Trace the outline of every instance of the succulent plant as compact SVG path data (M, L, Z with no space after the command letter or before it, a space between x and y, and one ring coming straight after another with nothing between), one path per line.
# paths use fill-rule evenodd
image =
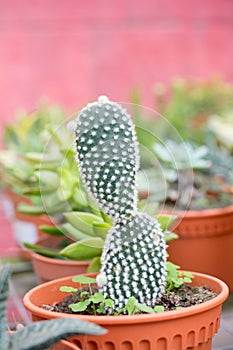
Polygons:
M57 259L66 259L79 261L86 260L91 261L86 272L98 272L101 266L100 259L107 233L112 227L112 220L100 211L98 216L95 207L95 213L81 212L75 211L64 213L65 221L62 225L56 226L40 226L41 229L48 234L55 235L63 235L65 236L62 241L62 250L60 245L55 249L48 248L38 244L24 243L25 247L41 255ZM176 219L176 217L171 215L155 215L154 205L150 207L152 212L151 215L156 217L163 232L166 242L168 242L179 237L174 233L168 229ZM65 237L70 238L73 242L71 243ZM140 207L143 203L142 201L139 203ZM150 208L146 208L147 212ZM139 210L144 209L144 206Z
M78 170L74 158L73 143L70 142L70 132L66 129L65 114L60 107L50 105L41 105L35 113L31 114L22 114L15 122L5 126L3 138L4 144L4 149L0 151L0 166L1 184L15 193L28 198L30 204L20 203L17 209L22 213L32 215L37 215L46 214L60 218L62 213L71 210L88 210L88 204L80 184Z
M191 140L200 144L203 144L205 137L206 125L209 117L215 114L222 114L233 109L233 85L219 78L214 78L209 80L191 79L186 79L178 77L173 79L169 85L165 85L160 83L156 84L154 89L157 107L159 111L173 126L183 140ZM156 127L160 127L160 138L162 133L166 134L168 139L174 136L174 129L170 128L169 123L164 123L161 119L161 126L158 122Z
M158 143L153 143L153 154L160 160L163 171L163 175L166 179L167 191L163 192L167 195L159 202L162 204L166 203L169 210L174 209L175 205L179 211L187 209L196 210L206 209L214 207L223 207L232 204L232 193L231 186L233 182L232 164L233 164L232 158L227 149L218 146L212 134L208 133L206 139L205 145L199 146L196 144L188 142L177 143L171 140L167 140L164 144ZM152 185L149 190L153 189ZM153 195L153 192L148 195Z
M104 245L101 260L101 269L98 281L101 281L101 290L106 298L110 297L114 302L114 306L116 311L125 306L129 297L133 296L140 302L149 306L155 304L165 290L166 280L166 245L164 236L157 220L144 213L139 212L137 207L138 195L136 184L137 173L139 168L139 150L134 125L128 113L118 104L110 101L102 95L97 102L89 104L79 113L75 127L76 136L77 158L78 165L82 180L91 195L97 202L101 209L113 219L113 226L108 233Z
M45 350L50 346L58 342L59 340L67 338L77 334L92 334L97 335L106 333L106 330L95 324L80 320L64 318L53 320L36 322L28 324L28 325L10 334L7 333L7 323L6 310L8 291L8 282L10 275L10 265L5 265L1 271L0 276L0 346L1 350Z

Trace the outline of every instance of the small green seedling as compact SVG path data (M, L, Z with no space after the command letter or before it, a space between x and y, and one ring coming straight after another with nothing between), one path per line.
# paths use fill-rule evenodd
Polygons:
M96 284L96 279L94 278L78 275L71 280L80 284L80 288L76 288L68 286L61 286L59 291L66 292L75 294L78 290L82 290L83 286L88 286L88 290L84 290L80 293L79 297L79 301L77 303L73 303L69 305L73 312L80 313L85 311L92 314L96 315L101 313L101 314L105 313L105 310L112 308L114 303L113 300L104 297L103 293L99 292L93 292L92 284Z
M72 281L79 283L79 287L76 288L68 286L61 286L59 291L70 293L74 293L74 295L85 286L88 286L88 290L84 290L76 297L80 300L76 303L69 304L69 306L74 313L84 313L97 315L98 314L108 314L119 315L124 314L131 315L143 313L151 313L164 312L166 308L162 305L157 305L150 307L143 303L138 302L134 296L129 297L124 307L120 309L116 312L114 309L114 301L110 298L105 298L103 292L93 292L93 284L97 284L96 278L95 278L80 275L73 278ZM167 281L165 294L173 289L178 288L185 283L191 283L193 276L190 272L184 271L179 271L179 266L169 262L166 263L167 269Z
M180 267L179 266L174 264L171 262L167 261L166 266L167 273L166 280L166 292L168 292L174 289L174 288L178 288L185 283L191 283L194 276L190 272L186 271L180 271L179 269Z

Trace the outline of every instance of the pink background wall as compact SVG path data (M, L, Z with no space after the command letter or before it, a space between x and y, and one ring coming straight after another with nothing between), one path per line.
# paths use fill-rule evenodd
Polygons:
M7 120L12 120L15 112L20 106L33 111L41 97L46 96L51 101L57 102L70 111L75 111L83 104L101 94L106 94L114 100L129 101L130 89L135 86L140 87L144 105L153 106L152 86L157 81L169 81L173 76L210 77L218 72L227 80L233 81L233 0L227 0L120 0L84 0L11 0L5 1L1 0L0 7L0 126Z

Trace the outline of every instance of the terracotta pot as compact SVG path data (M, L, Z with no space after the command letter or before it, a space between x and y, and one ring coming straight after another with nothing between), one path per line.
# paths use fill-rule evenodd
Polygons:
M20 249L20 255L23 259L27 260L31 260L31 255L29 251L24 247L23 243L28 242L34 244L40 237L44 237L44 234L37 228L41 225L52 225L51 221L48 216L44 215L37 216L24 214L15 212L15 217L12 223L13 233L16 241Z
M8 207L8 214L6 214L11 221L12 225L12 228L15 240L20 249L19 248L19 253L20 257L26 260L30 260L31 256L30 252L23 246L23 242L35 243L39 238L45 236L39 229L39 225L52 225L57 222L53 219L46 215L32 215L21 213L17 211L17 206L21 203L29 204L31 203L29 199L14 192L9 189L6 189L4 195L5 193L5 204L6 210Z
M40 283L42 283L67 276L74 275L82 274L86 273L88 267L90 263L89 261L82 261L62 260L50 258L41 255L33 252L31 254L31 258L34 270L36 274L39 278ZM55 237L51 236L40 240L37 243L45 247L56 248L59 244L62 238L60 237Z
M13 192L9 190L6 193L6 194L13 204L14 211L13 216L11 219L13 232L15 239L20 249L20 256L25 260L30 260L31 256L30 252L24 247L23 243L26 242L31 243L35 243L41 238L48 237L45 233L39 230L39 226L44 225L55 225L58 223L56 219L44 214L42 215L32 215L21 213L17 211L17 206L22 203L30 204L30 200Z
M213 277L197 273L194 273L195 277L192 284L197 286L200 285L207 285L214 291L218 293L217 297L202 304L197 305L178 310L160 313L126 316L97 316L73 315L48 311L39 307L44 304L53 304L60 301L64 298L64 293L59 290L62 285L67 285L77 287L77 283L72 282L72 276L43 284L34 288L25 295L24 300L25 307L31 312L33 321L65 317L77 318L96 323L108 329L108 333L102 336L85 336L73 337L69 340L83 349L85 344L85 350L96 350L100 349L107 350L143 350L147 349L166 350L211 350L212 338L219 328L222 304L228 296L228 288L225 283Z
M177 223L174 224L172 230L179 235L179 239L173 241L169 243L168 252L170 256L170 260L180 266L185 270L190 270L205 273L219 278L229 285L230 291L233 291L233 211L233 205L225 208L213 209L198 211L187 211L186 213L178 212L172 213L178 216Z
M31 204L31 203L30 199L22 195L18 194L10 189L11 188L5 188L4 191L5 196L10 200L13 206L15 211L16 211L17 206L21 203L27 204Z

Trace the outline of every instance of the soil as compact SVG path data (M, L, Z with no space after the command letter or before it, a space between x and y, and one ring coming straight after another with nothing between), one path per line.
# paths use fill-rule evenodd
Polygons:
M208 286L192 287L188 285L182 285L182 286L167 293L163 295L159 303L155 304L163 306L165 311L175 310L179 308L184 308L205 302L212 299L217 296L217 293L212 292ZM75 293L70 294L64 298L61 302L57 303L53 306L49 305L43 305L43 308L50 311L66 313L71 314L76 314L69 307L70 304L75 303L82 301L86 298L88 298L88 294L84 296L80 297L81 293L84 291L89 291L89 287L85 287L79 290ZM83 312L79 312L79 314L84 314L93 315L93 309L89 306L88 309ZM98 288L94 286L92 289L92 293L98 292Z

